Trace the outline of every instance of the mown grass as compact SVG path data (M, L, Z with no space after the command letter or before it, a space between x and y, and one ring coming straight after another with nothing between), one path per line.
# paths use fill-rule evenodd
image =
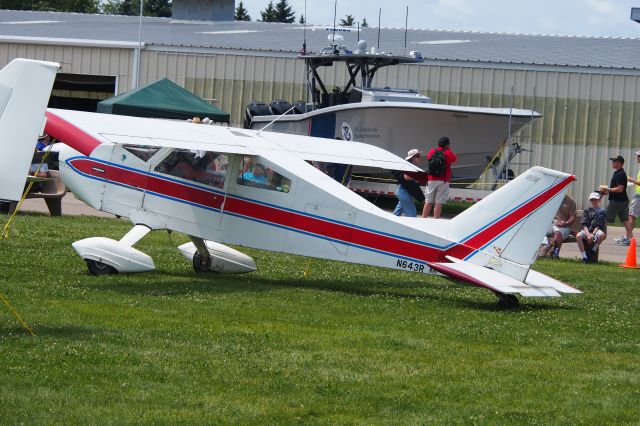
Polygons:
M519 309L500 310L490 292L456 285L436 277L243 249L257 260L259 272L234 276L195 274L175 248L186 237L152 232L137 247L155 258L157 272L136 275L90 276L69 245L76 240L95 235L119 238L131 227L127 222L110 219L25 215L17 217L10 240L0 242L1 290L34 329L36 337L28 336L5 307L0 305L0 424L82 423L97 424L150 423L273 424L637 424L640 413L639 273L608 264L584 265L568 261L540 262L537 269L581 288L584 295L554 299L523 299Z

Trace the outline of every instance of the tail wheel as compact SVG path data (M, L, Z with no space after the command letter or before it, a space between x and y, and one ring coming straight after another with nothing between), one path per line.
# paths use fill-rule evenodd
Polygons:
M212 272L210 268L212 263L212 258L209 256L204 256L198 251L196 251L193 257L193 267L196 273Z
M116 274L117 270L113 267L104 263L90 259L86 259L87 266L89 271L92 275L99 275Z
M515 295L511 294L498 294L498 305L503 308L514 308L519 306L519 301L517 297Z

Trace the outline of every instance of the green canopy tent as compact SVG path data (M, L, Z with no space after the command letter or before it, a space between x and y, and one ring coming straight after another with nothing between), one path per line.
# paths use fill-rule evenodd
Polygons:
M216 122L224 122L229 123L229 114L211 105L201 98L188 91L170 80L165 78L106 100L97 103L97 112L121 115L176 119L186 119L196 117L202 118L207 117Z

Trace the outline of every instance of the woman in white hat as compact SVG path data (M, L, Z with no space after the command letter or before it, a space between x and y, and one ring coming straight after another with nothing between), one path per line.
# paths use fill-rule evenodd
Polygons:
M396 195L398 199L398 203L394 210L394 215L399 216L403 214L408 217L416 217L417 213L414 199L421 202L424 201L424 194L418 183L410 176L400 171L395 171L393 174L397 181ZM415 165L419 163L421 158L419 149L410 149L405 160L410 162Z

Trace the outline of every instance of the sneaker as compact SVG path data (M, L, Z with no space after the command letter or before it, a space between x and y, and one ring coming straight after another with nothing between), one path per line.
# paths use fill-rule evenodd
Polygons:
M589 262L588 258L586 256L582 258L582 262L585 264L588 264Z
M552 254L551 258L554 259L559 259L559 249L557 248L555 248L552 253Z
M627 239L626 236L621 236L623 237L615 238L614 237L614 242L618 243Z
M617 244L625 246L628 246L630 243L630 239L626 238L626 236L619 239L614 240Z

